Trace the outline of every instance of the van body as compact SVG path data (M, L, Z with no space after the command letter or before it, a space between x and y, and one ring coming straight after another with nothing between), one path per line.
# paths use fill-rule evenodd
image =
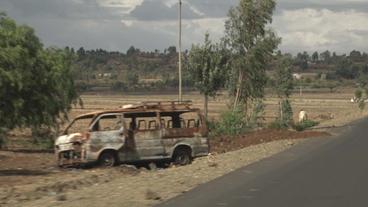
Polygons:
M172 160L175 164L184 165L189 164L191 160L196 157L209 155L208 129L205 120L200 110L191 108L190 102L145 102L138 105L129 105L117 110L95 112L82 115L74 119L65 130L62 136L58 137L55 142L55 155L59 166L73 166L93 162L97 162L105 166L111 166L121 163L132 163L142 161L153 161Z

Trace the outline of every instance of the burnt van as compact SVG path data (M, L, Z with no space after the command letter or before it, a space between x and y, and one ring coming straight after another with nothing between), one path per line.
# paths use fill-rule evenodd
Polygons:
M58 166L72 166L96 162L102 166L113 166L120 163L133 163L143 161L153 162L158 161L171 161L177 165L187 165L196 157L209 155L208 129L205 120L200 109L192 108L191 102L145 102L134 105L127 105L115 110L111 110L95 112L82 115L74 119L66 128L62 136L58 137L55 142L55 153L57 160Z

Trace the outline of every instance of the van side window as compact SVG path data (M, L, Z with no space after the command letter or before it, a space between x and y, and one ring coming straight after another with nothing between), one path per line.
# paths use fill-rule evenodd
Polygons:
M100 117L100 118L95 124L92 129L94 131L112 131L121 129L122 126L123 128L122 118L121 120L121 115L107 115Z
M152 112L148 112L146 113L128 113L124 114L124 120L128 127L128 129L135 131L136 130L140 131L151 130L155 130L159 129L160 123L158 120L157 115L156 113Z
M184 125L185 128L198 128L202 126L201 118L200 117L198 113L192 112L187 112L189 113L184 113L180 115L180 119L182 123L182 127Z
M201 119L198 113L194 112L179 113L177 112L175 113L162 113L160 114L161 118L161 126L164 128L170 129L174 128L183 128L181 129L188 128L198 128L202 126Z

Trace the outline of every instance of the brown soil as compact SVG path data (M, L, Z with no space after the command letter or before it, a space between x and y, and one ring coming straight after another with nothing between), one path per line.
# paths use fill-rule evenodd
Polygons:
M233 137L228 136L222 137L218 137L210 140L211 152L214 153L224 153L244 148L250 146L279 140L283 140L287 139L289 140L310 138L311 137L326 137L331 135L327 132L311 131L307 131L299 132L287 130L280 130L266 129L258 131L239 136Z

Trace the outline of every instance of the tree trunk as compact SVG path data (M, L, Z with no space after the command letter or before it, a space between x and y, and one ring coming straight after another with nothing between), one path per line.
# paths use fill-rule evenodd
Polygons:
M208 120L208 95L205 94L204 97L204 113L206 121Z
M240 100L241 93L242 88L243 74L241 70L239 73L239 77L237 85L237 90L234 102L234 111L237 108Z
M280 121L283 121L283 109L282 102L280 99L279 103L280 115Z

